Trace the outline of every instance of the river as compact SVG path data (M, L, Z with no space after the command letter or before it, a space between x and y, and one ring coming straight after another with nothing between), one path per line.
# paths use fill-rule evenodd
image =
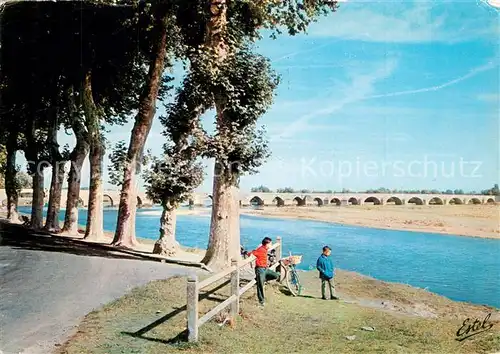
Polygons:
M455 300L489 305L500 308L500 244L499 240L405 231L388 230L341 225L314 221L267 218L241 215L241 243L248 249L257 247L263 237L268 236L274 239L280 235L283 240L283 254L291 253L304 255L300 268L306 270L315 268L315 263L324 245L330 245L336 267L361 273L382 280L407 284L428 290ZM201 215L177 215L177 239L184 246L206 249L208 238L210 218L209 213ZM136 227L138 238L157 239L161 209L138 209ZM114 231L117 217L117 209L104 209L104 230ZM79 216L82 224L86 219L87 211L82 209ZM20 208L22 212L29 212L29 208ZM59 216L63 220L64 210Z

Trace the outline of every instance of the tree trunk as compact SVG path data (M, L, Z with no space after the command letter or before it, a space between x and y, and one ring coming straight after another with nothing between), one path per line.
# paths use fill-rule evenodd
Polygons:
M139 109L132 132L127 155L127 161L124 170L124 175L117 220L117 225L115 235L113 241L113 245L118 246L131 247L137 244L135 233L135 219L135 206L137 202L135 189L135 175L139 172L142 161L142 157L144 146L152 124L156 109L156 102L163 72L166 52L167 29L166 25L167 15L165 9L157 18L156 26L159 36L149 68L148 81L140 99L140 104Z
M43 218L44 196L44 182L43 167L41 170L43 171L38 171L38 167L33 176L32 188L33 190L32 206L31 217L31 222L30 224L33 229L37 230L43 228Z
M102 178L103 149L99 143L90 147L90 182L89 191L88 210L85 239L98 239L103 237L103 201Z
M176 222L176 210L175 205L173 205L168 202L163 204L163 210L162 215L160 221L160 236L153 249L153 253L168 257L175 257L180 247L179 243L175 240Z
M240 244L239 213L237 178L231 170L231 166L224 166L220 161L216 160L214 170L212 215L211 220L209 242L206 254L202 262L214 270L230 266L232 257L238 257ZM210 8L210 19L207 26L207 32L206 45L214 51L215 55L214 61L219 63L225 60L228 54L224 36L227 25L227 7L225 1L212 0ZM220 134L230 134L231 130L231 121L226 121L224 115L225 103L221 98L215 97L215 103L217 114L217 127Z
M11 143L7 144L7 163L5 177L5 186L7 197L7 216L8 220L12 223L20 223L19 216L17 209L18 201L18 195L16 179L17 170L16 169L16 147L15 143L17 139L17 135L13 137Z
M72 89L68 94L70 100L69 109L71 113L72 129L76 138L76 144L70 156L70 160L71 164L68 179L68 184L67 199L63 231L71 235L78 235L78 211L81 181L81 172L84 161L89 151L88 135L84 125L80 120Z
M212 211L209 241L207 251L202 261L204 263L213 270L220 269L230 266L232 258L238 257L240 244L239 207L238 197L239 193L235 177L230 175L228 168L216 163L214 170L214 175L212 199Z
M83 88L82 106L85 114L87 130L89 135L90 149L89 162L90 160L90 180L89 193L87 221L85 235L84 239L98 239L103 237L103 201L102 178L102 167L104 151L104 144L101 130L99 114L93 98L92 87L92 76L90 70L85 77Z
M60 232L59 217L60 205L62 189L64 178L64 166L63 159L59 151L59 145L57 141L57 135L58 125L57 118L55 115L54 118L53 123L48 132L48 138L50 146L52 161L52 174L50 192L45 227L45 229L51 232Z
M65 171L64 170L64 165L60 165L59 161L53 161L52 171L52 175L48 206L45 227L46 230L52 232L60 233L60 224L59 220L60 204Z
M76 151L74 155L71 159L71 165L68 180L68 184L67 199L63 232L66 232L72 235L78 235L78 209L81 181L81 170L86 157L88 148L86 147L81 150L76 147Z

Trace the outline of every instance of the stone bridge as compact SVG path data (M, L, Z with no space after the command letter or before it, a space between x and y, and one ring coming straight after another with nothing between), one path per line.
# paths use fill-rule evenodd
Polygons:
M362 205L366 204L375 205L453 205L476 204L486 204L500 202L500 197L483 195L452 195L438 194L364 193L309 193L305 194L295 193L242 193L240 195L240 206L247 206L296 206L314 205L318 206L331 205ZM119 203L120 191L112 191L104 190L103 195L103 202L106 207L117 207ZM211 195L207 193L193 193L190 202L196 206L211 205ZM20 194L19 205L31 204L32 189L23 189ZM139 206L148 206L154 203L141 191L137 197ZM80 195L80 205L86 207L88 202L89 190L81 190ZM0 190L0 205L6 205L6 195L4 190ZM63 190L61 201L62 208L66 205L67 190ZM45 190L46 202L48 202L48 190Z
M500 202L500 197L496 196L478 195L455 195L433 194L369 193L309 193L305 194L295 193L240 193L240 205L245 206L253 205L256 206L290 206L295 205L299 206L312 205L320 206L327 205L362 205L366 204L377 205L445 205L478 204L484 204ZM197 193L193 199L196 205L206 203L206 199L211 200L211 195L207 194Z
M120 191L114 191L105 190L103 193L103 202L104 206L109 207L118 207L120 199ZM32 189L22 189L19 195L19 205L30 205L32 197ZM143 206L152 205L153 203L146 195L144 192L138 194L137 199L137 206ZM80 193L79 202L80 206L86 207L88 203L89 194L89 190L81 190ZM61 207L65 207L67 200L67 190L63 188L61 199ZM6 205L6 195L5 190L1 189L0 192L0 205ZM49 190L45 189L45 202L48 203Z

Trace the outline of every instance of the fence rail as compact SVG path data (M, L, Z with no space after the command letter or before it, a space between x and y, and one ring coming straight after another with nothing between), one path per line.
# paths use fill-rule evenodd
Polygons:
M255 278L241 288L239 284L240 280L240 269L252 263L255 259L254 255L244 260L240 261L233 259L229 268L218 273L206 279L199 281L196 275L189 276L187 282L187 316L188 342L194 342L198 341L199 328L205 323L230 305L230 318L235 319L239 313L239 307L240 297L247 291L256 284ZM199 318L199 294L201 290L230 275L231 295L224 301ZM282 241L280 237L277 237L277 241L270 249L276 251L277 260L282 259ZM269 268L274 269L279 265L279 261Z

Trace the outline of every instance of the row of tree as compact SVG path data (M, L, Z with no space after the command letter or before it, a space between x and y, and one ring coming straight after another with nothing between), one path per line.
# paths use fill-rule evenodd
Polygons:
M471 194L475 195L479 194L486 195L500 195L499 187L496 183L492 188L484 190L480 192L475 191L465 192L461 189L449 190L442 191L435 189L429 190L425 189L421 190L413 189L415 190L390 189L386 188L370 189L363 191L355 191L345 188L337 193L385 193L408 194L441 194L456 195ZM325 191L304 189L300 190L296 190L290 187L276 189L276 193L300 193L304 194L313 193L324 193L331 194L336 193L336 191L328 190ZM265 186L261 185L261 186L251 188L251 192L260 193L271 193L274 191Z
M111 155L114 173L112 180L122 188L113 245L129 247L136 244L135 223L137 180L145 161L144 147L156 113L157 102L172 102L165 105L166 114L160 118L165 139L162 156L151 157L151 168L144 173L148 195L163 207L159 240L154 252L170 255L176 253L175 228L175 209L203 179L200 158L214 159L213 204L208 249L203 262L215 268L227 266L239 250L238 186L241 174L254 173L269 155L267 144L256 122L271 105L278 80L266 58L255 53L254 43L265 30L275 38L284 30L291 36L304 31L313 20L337 8L335 2L324 0L283 1L265 0L196 0L192 1L170 0L145 1L125 0L69 2L15 2L2 5L0 70L1 118L0 144L5 148L5 186L8 197L8 218L17 222L17 176L16 153L22 151L29 163L33 192L31 227L59 231L59 213L65 163L70 162L67 203L63 231L77 234L81 166L88 156L90 164L89 196L85 238L98 238L103 234L102 165L105 152L107 127L134 120L129 143L118 144ZM42 217L44 177L42 161L50 161L52 171L48 209L44 226ZM74 148L60 147L57 133L62 129L71 130L77 140ZM201 114L214 111L216 132L210 135L200 124ZM172 68L182 62L184 69L180 87L174 90Z

